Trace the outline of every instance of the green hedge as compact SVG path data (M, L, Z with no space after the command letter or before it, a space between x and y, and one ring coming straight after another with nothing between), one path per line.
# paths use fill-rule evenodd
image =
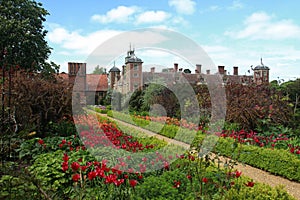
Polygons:
M264 170L272 173L273 174L281 176L295 181L300 182L300 161L298 157L286 151L278 149L274 149L264 148L248 145L236 144L234 140L229 138L219 138L218 144L215 147L215 152L217 152L224 156L231 157L231 156L241 162Z
M113 118L118 119L127 123L132 124L153 132L167 137L173 139L175 138L176 140L184 142L190 144L194 139L197 133L196 131L187 129L188 128L182 128L175 125L164 124L157 122L149 121L147 120L134 117L127 114L114 111L108 111L107 115Z
M275 175L278 175L289 179L295 181L300 182L300 160L296 155L292 154L285 150L264 148L249 145L237 144L233 139L229 138L219 138L218 142L215 148L214 152L227 157L231 157L238 160L238 161L261 169L269 172ZM165 125L161 131L154 131L157 129L158 125L155 123L151 122L151 126L142 127L149 130L160 134L173 139L176 134L175 129L170 125ZM109 111L108 115L130 123L132 123L127 114L116 112L113 113ZM191 145L193 147L198 147L206 136L200 132L198 132ZM189 132L190 130L186 129L185 131L187 138L181 137L183 142L188 138ZM140 120L135 120L138 127L143 122L144 124L143 119L138 119ZM152 126L152 123L155 125L157 126Z

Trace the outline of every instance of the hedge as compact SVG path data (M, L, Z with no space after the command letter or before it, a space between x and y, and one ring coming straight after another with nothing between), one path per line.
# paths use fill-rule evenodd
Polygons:
M299 158L295 155L288 152L288 151L277 149L263 148L255 146L239 144L235 145L236 144L234 140L230 138L219 138L218 144L215 147L215 152L228 157L231 157L241 162L258 168L269 172L275 175L278 175L289 179L295 181L300 182L300 162Z
M300 159L295 155L287 151L279 149L275 149L265 148L249 145L238 144L231 138L219 138L218 142L214 149L214 153L217 153L221 155L235 159L242 163L247 164L271 173L275 175L278 175L294 181L300 182ZM178 131L173 127L175 125L164 125L164 127L161 131L157 131L158 126L155 122L151 122L151 126L142 127L149 130L160 134L173 139ZM129 120L127 114L116 112L113 113L109 111L108 115L121 120L132 124L132 120ZM196 136L192 142L191 147L195 147L199 146L205 137L205 135L199 131L198 131ZM146 123L142 121L148 121L141 119L135 119L136 125L144 124ZM184 130L187 136L190 130L186 129ZM181 141L185 142L186 137Z

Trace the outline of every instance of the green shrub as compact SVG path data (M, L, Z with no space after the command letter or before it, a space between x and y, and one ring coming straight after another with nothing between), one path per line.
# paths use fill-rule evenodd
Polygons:
M300 159L295 155L287 151L280 149L275 149L263 148L255 146L248 145L236 144L234 140L229 138L219 138L218 144L215 147L215 151L222 155L236 159L241 162L264 170L272 173L273 174L277 175L296 181L300 182Z
M62 120L64 121L56 122L49 122L45 129L45 133L41 134L44 136L57 136L66 137L72 135L74 135L76 132L76 128L73 122L74 121L70 121Z
M142 200L144 199L151 200L162 199L160 200L167 199L171 200L176 199L195 199L195 195L193 193L192 194L190 189L188 189L189 182L185 175L179 170L176 170L172 171L168 171L164 172L161 176L152 176L145 178L144 182L136 187L136 199ZM173 187L174 185L174 181L180 181L180 186L177 188Z
M66 173L62 170L62 166L64 151L58 150L54 152L41 154L37 156L33 164L29 167L29 171L39 180L42 187L48 194L52 196L58 195L60 196L55 198L65 199L73 192L72 188L73 184L72 177L70 173ZM93 161L94 157L90 156L89 152L80 150L76 151L69 152L69 156L70 158L69 163L76 161L80 158L82 158L83 162L89 161Z
M274 200L294 200L296 199L291 196L284 190L282 186L280 186L273 188L267 185L263 184L256 183L253 187L241 187L237 190L235 187L231 189L225 194L224 199L237 200L243 199L260 200Z
M29 159L34 159L39 155L43 153L52 152L56 151L57 150L64 150L69 151L69 146L66 144L62 147L59 146L62 142L62 140L66 140L66 143L71 142L72 143L72 147L81 146L82 144L80 138L77 136L73 135L71 136L65 137L55 136L51 137L47 137L42 139L45 145L45 146L38 143L39 139L41 138L33 138L25 141L21 144L19 149L17 151L19 154L19 158L25 160L23 159L31 160Z

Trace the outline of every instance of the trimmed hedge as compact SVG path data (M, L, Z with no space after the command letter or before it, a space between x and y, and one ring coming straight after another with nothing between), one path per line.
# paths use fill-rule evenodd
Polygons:
M176 126L177 125L164 124L157 122L149 121L144 119L140 119L126 114L114 111L109 111L107 114L108 116L125 122L131 124L141 127L145 129L159 134L167 137L173 139L175 138L176 140L184 142L190 144L194 139L196 134L199 134L194 130L189 130L189 129Z
M275 175L278 175L294 181L300 182L300 159L296 155L292 154L285 150L265 148L249 145L238 144L231 138L219 138L218 142L215 147L214 152L224 156L232 158L241 162L258 168L269 172ZM151 126L142 127L149 130L160 134L170 138L174 138L177 130L170 126L174 125L164 125L164 128L159 131L155 131L158 125L154 126L154 122L151 122ZM132 123L132 120L129 120L127 114L116 112L113 113L109 112L109 116L114 117L123 121L130 123ZM205 135L198 131L196 136L193 141L191 145L193 147L197 147L201 144L205 137ZM135 125L140 126L142 123L143 119L137 119ZM187 136L190 130L186 129L185 132ZM181 141L185 142L184 137Z
M236 144L234 140L230 138L219 138L218 144L215 147L215 152L228 157L232 157L240 162L262 169L271 173L277 175L287 178L294 181L300 182L300 162L299 158L295 155L283 150L277 149L264 148L248 145Z

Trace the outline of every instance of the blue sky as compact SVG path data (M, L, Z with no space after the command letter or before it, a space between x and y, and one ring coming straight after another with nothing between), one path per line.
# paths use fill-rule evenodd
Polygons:
M168 29L180 33L194 41L204 49L216 65L224 65L228 72L232 73L232 66L239 66L239 74L246 74L251 65L255 66L259 64L262 56L264 64L270 67L271 81L278 78L288 80L300 76L300 15L298 10L300 2L296 0L289 0L285 1L279 0L213 0L209 1L199 0L164 0L160 1L122 0L105 1L93 0L83 1L59 0L39 0L50 13L44 27L49 31L47 35L47 41L53 49L50 59L61 66L61 71L67 71L67 62L85 62L90 54L100 45L104 42L123 32L137 29L150 27ZM170 67L175 62L179 62L179 66L186 65L179 60L169 58L155 63ZM143 59L145 64L150 61L145 52L136 52L137 56ZM99 65L109 68L113 64L109 63ZM116 65L121 65L123 61L118 61ZM153 51L147 53L155 55ZM134 46L134 41L130 41Z

